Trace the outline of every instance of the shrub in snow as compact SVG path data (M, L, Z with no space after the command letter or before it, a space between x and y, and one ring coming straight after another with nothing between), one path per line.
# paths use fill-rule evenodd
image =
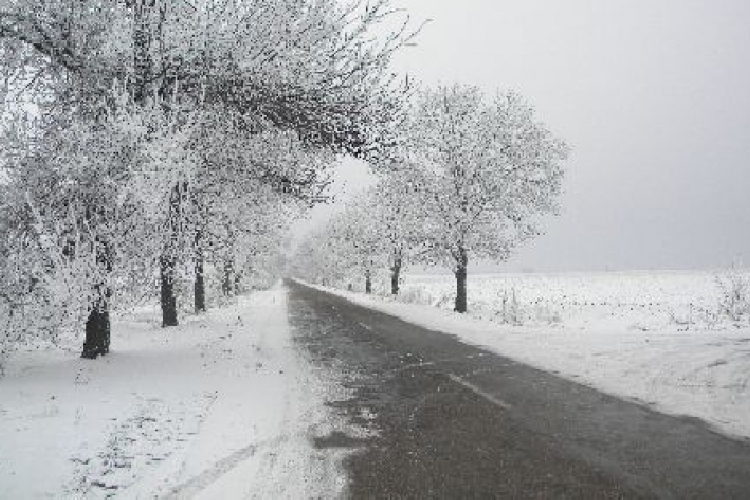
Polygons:
M742 323L750 319L750 276L736 269L732 269L721 276L716 276L716 282L720 291L719 304L719 313L724 316L732 322L736 324Z
M398 296L398 301L409 304L414 304L427 305L433 303L433 296L423 288L417 287L406 287L401 290L401 292Z
M553 322L553 318L556 314L552 312L551 308L540 299L538 299L535 303L533 308L534 320L538 322L542 322L549 323Z
M501 308L496 315L496 320L498 320L502 323L519 325L523 323L523 314L517 300L515 288L512 288L510 295L506 289L503 292Z
M439 308L446 309L451 309L453 303L455 299L455 294L444 294L433 298L432 305Z

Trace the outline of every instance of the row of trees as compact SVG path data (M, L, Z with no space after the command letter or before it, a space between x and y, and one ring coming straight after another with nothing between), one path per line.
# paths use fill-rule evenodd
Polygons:
M364 277L365 291L370 292L372 276L379 270L389 269L391 294L398 294L400 272L409 263L440 265L452 269L456 278L455 311L467 312L467 279L469 262L481 259L497 261L506 259L519 244L539 233L541 216L557 211L568 147L535 118L532 108L516 93L502 93L488 98L476 87L455 85L416 93L400 130L400 140L391 159L390 169L382 171L377 185L331 220L327 227L309 236L297 250L295 273L302 278L329 285L348 285L354 276Z
M86 336L82 356L90 359L109 352L111 308L131 305L159 290L163 326L178 325L178 297L192 295L183 284L189 277L196 311L206 310L206 284L217 282L225 295L235 292L244 277L277 250L287 223L322 198L328 181L328 168L341 153L380 162L400 114L403 91L387 68L391 55L411 38L405 26L385 37L373 36L374 29L400 13L387 0L342 2L335 0L0 0L0 70L4 78L2 144L0 166L0 328L16 339L35 331L85 326Z

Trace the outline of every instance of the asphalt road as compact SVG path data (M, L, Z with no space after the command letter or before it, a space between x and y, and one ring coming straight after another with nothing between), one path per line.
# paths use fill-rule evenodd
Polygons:
M359 441L335 435L319 441L318 446L356 447L345 463L351 479L349 493L352 498L581 498L750 499L750 441L734 440L713 432L697 419L666 416L639 405L616 398L458 341L455 336L414 326L389 315L357 306L339 297L289 282L289 314L298 344L311 352L313 361L331 367L354 392L352 399L329 402L357 425L377 429L378 436Z

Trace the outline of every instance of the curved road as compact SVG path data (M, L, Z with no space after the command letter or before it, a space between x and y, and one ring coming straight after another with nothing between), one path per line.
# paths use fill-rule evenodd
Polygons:
M350 400L329 402L356 424L377 429L377 437L359 441L336 435L318 442L321 447L358 447L346 462L351 481L349 494L354 498L573 498L750 499L750 441L733 440L713 432L697 419L666 416L458 341L454 336L411 325L389 315L357 306L342 298L290 282L289 314L298 344L311 352L314 361L334 368L355 394Z

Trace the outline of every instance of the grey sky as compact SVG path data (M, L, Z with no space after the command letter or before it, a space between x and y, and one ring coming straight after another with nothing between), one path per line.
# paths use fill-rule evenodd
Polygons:
M735 259L750 263L750 2L697 0L605 0L397 0L415 20L431 18L415 46L398 55L395 68L429 84L472 83L491 91L498 88L519 90L536 106L538 117L573 147L568 167L563 216L546 220L547 233L522 249L502 268L511 270L646 269L673 269L727 266ZM350 188L364 177L363 168L349 170ZM322 209L312 220L320 220L328 210Z

